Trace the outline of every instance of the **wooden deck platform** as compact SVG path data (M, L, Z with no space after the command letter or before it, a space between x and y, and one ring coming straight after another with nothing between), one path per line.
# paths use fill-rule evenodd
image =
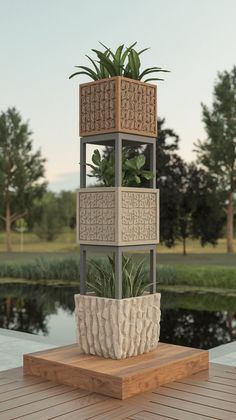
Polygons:
M22 368L12 369L8 371L0 372L0 420L6 420L16 419L35 420L57 419L62 420L81 420L85 419L108 420L172 420L208 420L212 419L229 420L236 420L236 368L227 366L210 364L209 370L161 387L153 391L142 394L123 401L100 395L68 386L60 385L38 378L30 376L24 376Z
M154 351L140 355L121 360L105 359L101 357L90 355L80 355L76 344L25 355L24 356L24 373L51 380L60 384L69 385L105 395L117 398L122 400L149 390L153 390L159 386L191 375L198 372L208 369L208 351L170 344L160 343Z

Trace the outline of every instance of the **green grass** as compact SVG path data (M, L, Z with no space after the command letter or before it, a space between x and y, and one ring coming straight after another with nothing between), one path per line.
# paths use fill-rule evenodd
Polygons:
M78 254L58 254L56 258L54 254L49 256L33 257L24 259L20 258L6 261L0 261L0 278L8 278L32 280L59 280L67 282L79 281L79 255ZM212 265L201 265L197 264L187 265L166 265L158 264L157 273L157 278L158 286L189 286L199 288L206 288L229 289L236 290L236 266Z
M71 252L75 251L79 248L76 244L76 232L69 230L59 234L55 241L51 242L42 241L33 233L26 233L24 236L24 252L42 253L46 252L50 253L67 252ZM197 240L188 239L187 242L187 253L190 254L212 255L217 254L222 254L226 253L226 239L220 239L217 246L207 245L203 248ZM162 245L158 245L157 249L159 254L168 254L173 256L182 254L182 244L178 242L176 246L170 249ZM20 234L16 232L12 232L12 236L13 252L20 252ZM5 244L5 236L4 232L0 232L0 252L5 252L6 249ZM236 237L234 243L236 250Z
M236 289L236 267L222 266L200 266L196 265L188 266L184 266L176 265L173 269L173 274L166 277L164 281L161 280L160 282L166 285L182 285L200 287L204 287L232 289Z

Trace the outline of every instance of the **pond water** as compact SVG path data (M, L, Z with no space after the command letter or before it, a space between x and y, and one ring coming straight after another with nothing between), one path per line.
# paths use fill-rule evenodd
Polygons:
M208 294L202 293L175 293L163 292L162 296L161 341L171 343L206 349L236 340L236 296L226 297L213 293ZM47 336L56 344L62 344L75 342L74 304L73 295L78 292L78 288L62 286L51 286L7 283L0 285L0 327L20 331Z

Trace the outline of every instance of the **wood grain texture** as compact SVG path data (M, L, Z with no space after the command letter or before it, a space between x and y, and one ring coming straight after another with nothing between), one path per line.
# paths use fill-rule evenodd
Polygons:
M143 393L122 401L105 396L63 385L58 385L44 379L24 375L21 368L14 369L0 373L0 388L12 385L12 389L1 393L0 410L0 420L9 420L19 418L30 420L60 419L65 420L89 419L100 420L163 420L167 419L178 420L206 420L213 419L236 420L235 398L236 386L236 368L210 363L208 371L201 372L175 382L170 383L150 391ZM54 361L58 361L60 357L60 349L54 350L53 355ZM163 359L168 345L162 344L160 358ZM130 369L135 365L132 357L124 369ZM98 366L98 361L94 360L92 365L97 367L98 372L102 367L102 361ZM70 357L67 353L67 359L76 359L76 353L71 351ZM227 379L233 381L230 385L218 383ZM113 360L109 368L112 372L118 367L112 368ZM84 361L88 364L88 358L84 357ZM41 353L42 359L45 352ZM180 347L178 354L182 351Z
M49 350L24 356L24 368L25 374L40 376L44 379L48 379L61 384L71 385L120 399L125 399L137 394L151 390L162 385L191 375L208 368L208 352L190 348L160 343L157 349L151 352L122 360L105 359L101 357L89 355L80 355L76 344L57 349Z
M148 136L153 137L157 137L157 87L156 85L118 76L82 84L80 86L80 135L81 137L114 132L121 132Z

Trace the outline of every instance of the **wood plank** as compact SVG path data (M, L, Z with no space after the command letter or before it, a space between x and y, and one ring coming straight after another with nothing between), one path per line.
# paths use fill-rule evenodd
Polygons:
M146 412L143 411L136 414L131 417L130 417L122 420L166 420L170 419L171 420L176 420L172 417L164 417L160 415Z
M166 388L174 390L180 390L186 392L184 393L189 393L216 398L220 400L231 402L235 402L235 396L231 394L227 393L223 391L214 390L206 388L203 388L195 385L185 384L181 384L177 382L173 382L175 383L168 384L161 388ZM152 391L155 392L157 391Z
M10 409L34 402L42 400L42 399L67 393L71 391L71 388L67 386L63 385L56 385L51 388L47 389L40 390L39 392L27 394L27 395L13 397L13 398L5 400L0 403L0 413ZM86 393L86 390L82 392ZM79 391L78 389L77 392Z
M0 403L0 416L1 420L9 420L13 419L17 417L24 416L34 413L36 413L46 408L53 407L57 405L60 406L61 404L75 400L85 396L86 391L76 390L65 391L60 393L58 388L58 391L57 395L50 395L52 390L47 390L47 395L42 398L42 395L34 398L32 402L22 399L19 405L19 398L11 400L6 403ZM61 386L62 389L66 386Z
M2 402L15 398L36 393L40 391L45 391L51 388L54 388L59 386L61 386L49 381L37 384L32 384L27 386L16 388L14 390L14 388L8 391L1 394L0 395L0 402Z
M43 378L49 379L55 382L79 387L94 392L99 392L109 396L121 399L128 398L139 393L154 389L158 386L193 374L193 373L208 369L208 352L201 350L178 346L160 343L157 349L152 352L122 360L105 359L101 357L89 355L79 355L77 345L73 345L37 353L24 355L24 370L25 374L39 376Z
M101 415L94 414L94 416L90 417L90 419L103 420L124 420L124 416L130 416L136 414L141 410L136 407L132 406L129 405L131 404L126 404L121 407L117 408L116 408L111 412L113 413L109 412L100 414Z
M194 393L188 392L187 393L184 391L176 389L170 389L162 387L154 392L156 395L167 396L173 398L179 399L184 401L184 403L187 401L200 404L211 407L218 408L222 410L226 410L231 411L236 414L236 403L234 402L230 402L223 400L218 400L217 398L213 397L205 396Z
M91 394L80 398L74 399L70 401L53 406L24 416L23 418L26 420L30 420L30 419L34 420L51 419L57 418L61 419L64 415L66 419L71 414L77 413L77 419L80 419L80 410L85 407L96 405L99 402L107 402L107 397L97 394Z
M214 407L203 405L199 403L194 402L190 402L186 400L181 400L173 397L158 395L153 394L152 401L154 403L156 402L158 405L157 413L158 412L160 403L161 404L168 407L176 408L180 410L191 413L191 420L192 418L192 413L197 414L203 416L209 416L221 420L229 420L234 418L236 413L225 409L214 408ZM190 413L189 416L190 419Z
M18 368L14 368L3 371L0 372L0 377L11 378L15 379L13 380L19 379L24 377L24 375L22 367L16 367Z
M187 378L177 382L181 384L191 385L195 385L196 387L200 387L204 389L209 389L216 390L222 392L228 393L229 394L236 395L236 391L235 388L231 387L230 387L227 385L220 384L212 382L206 381L201 381L197 382L196 380L192 380Z
M40 384L48 384L49 382L42 378L35 378L39 380L35 381L34 378L35 377L29 377L31 376L27 377L26 376L25 380L17 380L13 382L3 385L0 388L0 395L10 391L19 389L20 388L24 388L28 386Z
M132 416L131 417L132 420L156 420L158 415L168 419L183 420L207 420L211 419L216 420L216 418L208 415L207 416L201 415L191 412L186 411L181 409L177 409L170 406L166 406L159 404L152 404L152 408L148 409L142 411L136 415Z
M121 403L120 401L109 398L107 398L104 395L103 398L106 398L105 400L95 404L89 405L86 407L63 415L59 417L56 417L62 420L85 420L89 419L95 415L98 415L108 413L110 414L110 419L113 419L113 410L117 408ZM57 418L55 417L51 417L50 420Z
M127 419L132 420L169 420L167 419L176 420L172 417L163 417L162 415L156 414L151 413L147 411L144 411L140 412L127 418Z

